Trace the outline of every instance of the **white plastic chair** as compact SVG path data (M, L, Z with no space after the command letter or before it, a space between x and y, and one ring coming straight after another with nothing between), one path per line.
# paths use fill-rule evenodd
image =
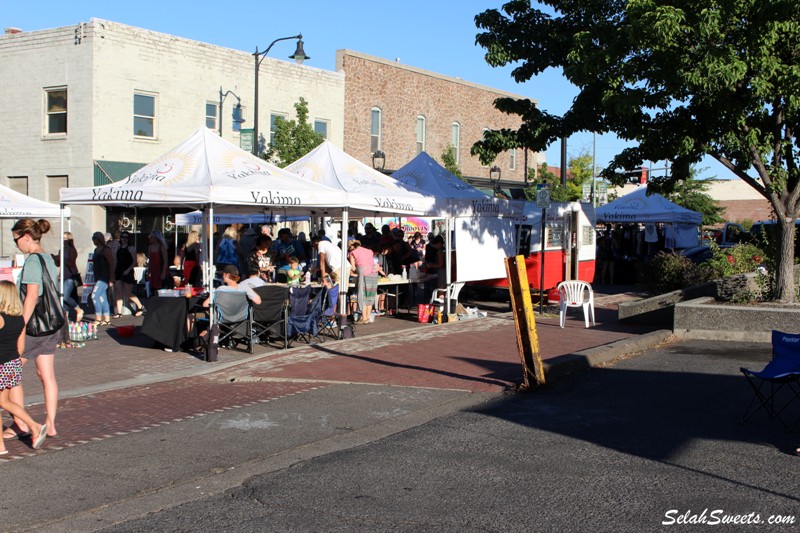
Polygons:
M589 325L590 316L593 327L595 323L593 292L590 284L586 282L577 280L562 281L556 286L559 293L559 310L560 327L564 329L567 307L583 307L584 317L587 329Z

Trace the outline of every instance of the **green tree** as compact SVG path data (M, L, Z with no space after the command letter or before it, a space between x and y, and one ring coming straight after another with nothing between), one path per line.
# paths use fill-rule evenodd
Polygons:
M800 143L797 136L800 106L800 1L784 0L539 0L543 9L533 9L529 0L510 0L499 9L490 9L476 16L478 44L486 50L485 60L492 66L515 65L512 74L516 82L524 82L550 68L558 69L580 90L570 109L561 117L539 110L531 100L498 99L495 104L499 110L520 115L524 119L520 129L492 131L472 148L483 159L499 152L504 145L517 144L539 152L558 139L579 131L612 132L636 144L617 155L602 175L617 185L623 181L619 171L637 167L645 161L673 161L672 173L663 179L669 183L689 177L689 167L708 154L768 199L777 217L779 249L776 259L776 300L795 301L793 272L794 222L800 210Z
M540 168L538 177L531 175L531 179L540 183L546 183L550 184L550 194L552 201L560 202L579 201L582 197L582 184L591 180L592 174L592 158L590 154L586 153L581 153L580 155L573 157L569 160L566 186L562 185L561 181L561 177L549 171L546 164L542 164ZM526 197L531 200L535 200L535 186L526 189Z
M448 145L445 149L441 155L442 163L446 170L457 177L462 178L462 173L456 159L455 147L452 145Z
M272 161L277 165L282 168L301 158L324 141L323 136L315 131L312 125L308 124L308 105L304 98L300 97L299 101L294 105L296 112L297 120L286 120L281 117L277 117L275 125L275 133L273 143L266 152L265 159Z
M719 206L718 202L706 193L710 186L708 181L695 179L697 172L696 166L690 169L690 177L684 180L677 180L674 185L671 192L666 192L666 198L671 201L685 208L701 213L703 217L702 222L703 225L712 225L720 223L724 221L723 214L724 208Z

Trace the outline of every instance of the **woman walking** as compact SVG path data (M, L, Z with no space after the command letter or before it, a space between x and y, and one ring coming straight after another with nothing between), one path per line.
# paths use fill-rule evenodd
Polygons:
M34 449L38 449L46 437L47 426L35 422L21 404L17 403L11 399L11 391L19 387L22 379L22 365L20 356L25 344L23 311L17 288L13 282L2 280L0 284L0 407L19 420L30 431ZM8 454L4 442L0 440L0 455Z
M71 232L64 232L63 236L64 262L64 277L63 292L64 302L70 310L74 310L76 315L75 322L82 322L84 312L76 298L77 294L76 292L77 282L80 278L80 273L76 264L78 253L74 243L74 238Z
M20 288L25 288L25 296L22 302L24 323L28 322L33 314L39 297L43 293L44 275L41 264L40 258L44 261L49 277L49 283L54 285L58 272L52 257L41 248L41 237L51 229L50 223L45 219L36 220L25 218L16 222L12 229L13 238L17 247L22 253L27 255L20 280ZM57 434L55 422L58 400L58 389L54 369L54 358L55 348L61 337L61 330L50 335L38 337L25 336L24 349L20 359L23 366L31 358L33 358L38 376L43 385L46 414L46 435L54 438ZM23 419L14 416L14 422L3 434L4 440L11 440L30 435L32 430ZM23 387L19 385L11 389L9 399L19 405L24 405Z
M149 290L152 292L165 287L169 268L167 245L161 232L154 229L149 235L148 260L148 276Z
M106 246L104 234L100 232L95 232L92 237L95 248L92 259L95 284L92 292L92 296L95 312L95 319L94 323L95 327L110 324L111 316L110 304L108 297L108 288L114 281L114 275L112 268L114 261L111 250Z
M121 318L123 306L127 300L133 316L137 317L142 315L143 311L143 306L137 296L133 294L133 289L135 282L134 273L134 269L136 254L136 249L130 242L130 235L127 231L120 234L120 245L117 251L115 266L115 273L116 283L114 292L116 296L116 312L112 318Z

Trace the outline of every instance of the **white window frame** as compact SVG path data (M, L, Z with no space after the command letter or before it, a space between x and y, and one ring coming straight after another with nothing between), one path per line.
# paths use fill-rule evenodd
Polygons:
M321 133L317 129L317 124L324 125L325 129L323 136L325 140L329 140L330 132L330 121L326 119L314 119L314 132Z
M140 139L153 140L158 139L158 122L157 118L158 114L158 94L144 91L134 91L133 106L134 132L133 130L134 138ZM137 96L153 99L153 116L143 115L137 115L135 112L135 101ZM148 120L152 120L152 136L138 134L135 127L137 118Z
M517 149L513 148L509 150L509 169L512 170L516 170L516 166L517 158L516 150Z
M426 150L426 119L424 115L418 115L416 121L416 144L417 154L418 154Z
M382 110L378 107L371 107L370 132L370 150L373 154L378 151L382 150ZM376 126L376 115L377 117L377 129Z
M56 137L66 137L67 135L69 125L68 102L68 89L66 85L62 86L44 88L44 124L43 126L44 136L51 138ZM63 91L65 94L65 107L63 111L51 112L49 109L49 101L51 93L60 92ZM54 132L50 131L50 117L56 115L63 115L64 115L64 131Z
M460 164L460 131L461 127L459 122L453 122L451 125L451 143L454 149L455 155L455 160L456 164Z
M220 131L220 123L217 121L221 118L219 115L219 103L217 102L207 101L205 105L205 121L206 127L215 131ZM210 108L214 110L214 115L210 115L209 112ZM210 119L213 123L213 126L209 126Z
M269 129L270 133L269 138L268 147L274 146L274 139L276 131L275 129L276 125L276 120L278 117L288 120L288 114L284 113L276 112L270 112L270 125Z

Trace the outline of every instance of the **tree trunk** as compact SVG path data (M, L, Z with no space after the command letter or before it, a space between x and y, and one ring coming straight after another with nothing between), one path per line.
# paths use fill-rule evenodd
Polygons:
M795 240L796 225L794 218L778 217L778 240L779 248L776 266L776 289L775 300L779 302L790 303L795 303L794 262Z

